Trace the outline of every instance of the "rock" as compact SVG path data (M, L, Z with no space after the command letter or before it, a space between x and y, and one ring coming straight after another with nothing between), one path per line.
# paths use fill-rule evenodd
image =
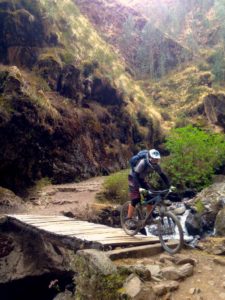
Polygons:
M148 264L147 266L146 264L146 268L150 271L151 275L151 276L156 277L161 277L161 268L160 266L155 264L156 265L152 265Z
M216 234L221 236L225 236L225 208L223 208L218 214L216 218L215 225Z
M130 272L134 273L138 276L143 280L146 281L150 281L151 279L151 273L147 266L141 265L133 265L135 266L131 266L128 268Z
M139 300L155 300L157 299L150 285L144 285L141 281L135 274L131 274L127 279L124 284L123 287L123 291L124 289L123 295L126 297L131 297L128 299ZM115 298L111 299L113 300Z
M2 187L0 187L0 212L8 212L13 209L14 212L19 209L22 205L23 204L23 200L19 197L17 196L11 191Z
M158 296L162 296L171 291L177 290L179 286L179 283L176 281L172 281L173 280L169 281L164 281L160 283L153 285L153 289L154 293Z
M72 64L70 65L66 65L63 69L60 75L60 76L57 89L60 93L62 95L69 98L74 99L78 102L81 100L80 97L80 92L82 89L82 84L80 74L80 70L73 65Z
M62 64L59 58L52 55L51 56L45 55L46 56L41 56L38 60L35 66L36 69L39 74L46 80L48 84L52 89L56 91L58 88L59 79L62 71Z
M92 249L85 250L79 250L75 256L72 264L76 270L75 283L76 281L76 289L75 298L81 299L92 300L94 294L96 300L105 299L118 299L121 295L123 285L127 277L127 274L117 272L117 268L108 257L106 253ZM138 284L138 280L140 280L137 275L133 274L134 281Z
M203 228L202 222L201 215L195 212L189 212L189 213L185 221L185 226L189 235L195 236L196 235L201 235L202 233L202 226Z
M70 264L73 251L68 250L51 243L39 235L29 234L24 231L20 231L20 234L3 230L0 234L0 263L1 267L0 278L0 285L12 281L26 278L27 277L32 277L45 275L53 272L57 273L68 272L74 273Z
M46 18L42 18L39 12L39 4L34 4L29 12L29 8L25 9L25 6L16 7L4 8L0 10L1 28L2 29L0 35L1 46L5 51L5 58L4 56L0 58L1 61L11 64L15 64L18 66L23 66L31 68L35 63L40 50L44 46L54 46L58 44L58 41L55 33L51 33L49 23Z
M178 255L175 258L174 263L178 265L191 264L193 266L195 266L197 264L197 260L186 256Z
M175 260L175 256L170 255L168 254L164 254L164 253L160 255L159 260L160 262L165 263L168 261L174 262Z
M216 257L216 258L213 259L213 262L220 265L225 266L225 259Z
M183 265L180 267L179 268L171 266L169 267L162 268L161 272L163 277L169 280L179 280L192 275L193 273L193 267L190 263Z
M188 277L192 275L193 275L193 265L190 264L190 263L186 263L188 264L183 265L180 267L178 269L180 273L182 278Z
M138 276L134 275L136 274L131 274L127 279L125 283L124 284L123 288L125 289L127 295L131 297L132 298L136 297L139 293L140 294L142 287L142 283Z
M224 130L225 126L225 94L221 93L211 93L204 97L204 107L206 115L209 121L213 124L221 126Z
M59 293L53 300L74 300L74 297L72 293L68 291L64 291L66 292Z

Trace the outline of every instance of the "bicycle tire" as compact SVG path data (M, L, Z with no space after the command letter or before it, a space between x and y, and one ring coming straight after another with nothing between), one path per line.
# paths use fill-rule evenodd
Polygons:
M128 207L130 203L130 201L126 201L122 206L120 212L120 221L122 229L126 232L125 233L131 236L132 236L136 235L139 231L141 229L139 224L140 218L140 214L139 209L137 206L134 208L134 212L133 216L132 221L136 222L136 226L135 229L132 230L127 227L126 222L127 215L128 211Z
M158 223L158 233L160 242L165 251L169 253L170 254L174 254L178 252L182 249L184 241L183 232L183 230L179 220L178 219L172 212L166 212L159 218Z

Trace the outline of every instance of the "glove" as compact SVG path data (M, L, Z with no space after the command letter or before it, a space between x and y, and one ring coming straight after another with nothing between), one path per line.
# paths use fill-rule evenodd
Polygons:
M141 188L139 188L140 195L141 193L143 196L147 196L148 194L148 190Z
M176 187L171 185L170 188L171 193L172 192L176 190Z

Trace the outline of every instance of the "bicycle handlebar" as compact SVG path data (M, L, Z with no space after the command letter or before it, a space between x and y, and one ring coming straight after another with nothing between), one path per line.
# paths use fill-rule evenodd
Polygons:
M168 194L176 189L174 186L170 186L170 188L169 189L154 191L148 190L141 188L139 188L139 192L144 195L144 194L147 195L157 195L164 194L168 193Z

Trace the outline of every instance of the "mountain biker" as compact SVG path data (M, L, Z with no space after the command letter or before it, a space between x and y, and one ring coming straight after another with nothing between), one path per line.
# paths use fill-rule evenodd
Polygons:
M170 187L170 182L167 176L163 172L159 164L161 157L159 151L155 149L152 149L148 151L146 158L139 160L134 168L132 168L128 176L129 192L131 203L129 204L128 211L127 222L129 227L129 222L132 218L134 213L135 206L140 202L141 198L140 191L139 193L139 188L143 188L147 190L151 189L150 184L146 180L149 175L154 172L158 173L161 178L166 186ZM146 211L151 212L154 206L149 204ZM130 227L132 227L132 222L130 222Z

